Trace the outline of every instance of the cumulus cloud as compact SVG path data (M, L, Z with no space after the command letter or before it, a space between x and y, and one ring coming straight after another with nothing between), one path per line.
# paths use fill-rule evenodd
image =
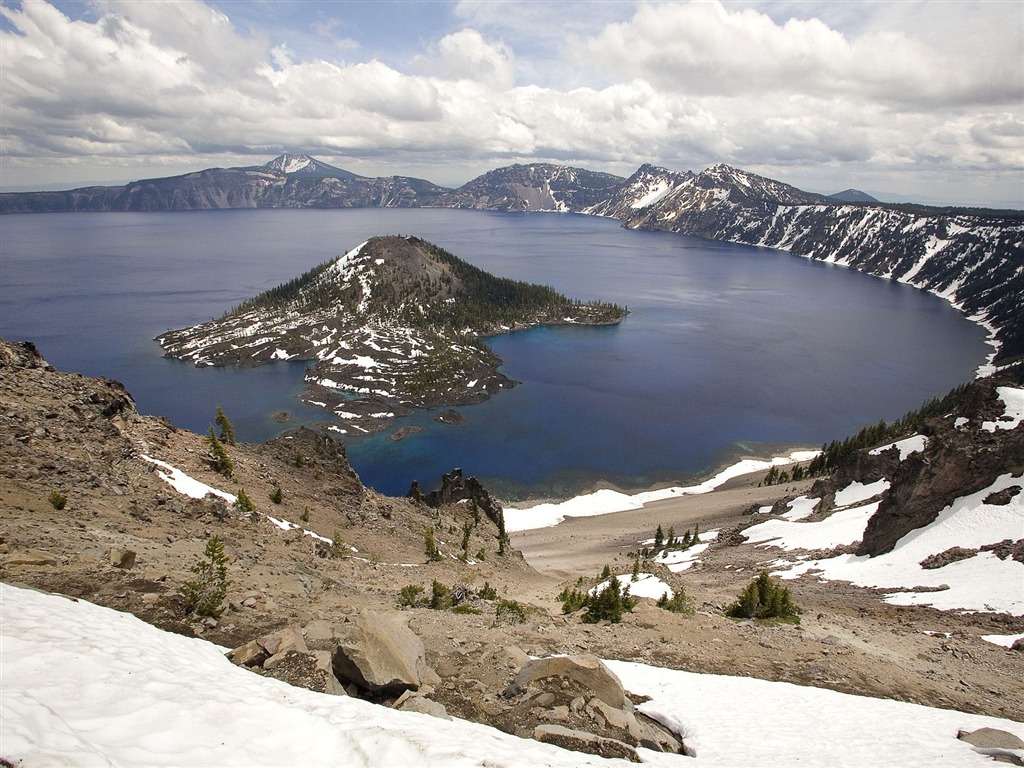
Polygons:
M913 26L878 21L901 11L886 8L851 30L839 31L820 18L781 18L758 7L714 2L631 5L600 4L605 17L576 23L568 38L551 21L556 4L527 8L516 22L501 22L489 4L462 3L455 9L462 22L479 21L425 42L409 67L376 59L348 62L319 57L260 32L240 32L225 14L197 0L166 2L102 1L96 19L72 20L44 0L24 0L19 8L2 7L4 64L0 72L4 172L45 159L78 164L85 158L174 158L202 168L205 154L256 155L301 148L335 158L358 157L378 162L362 172L403 172L401 165L456 165L479 172L507 161L554 160L627 173L644 161L687 170L722 160L790 180L841 176L843 167L868 171L946 166L949 178L971 172L980 189L991 176L1024 170L1022 35L987 6L963 25L964 45L956 46L951 23L934 13ZM544 59L524 58L530 26L543 22ZM991 45L981 51L972 45L984 29L994 30ZM554 69L542 83L530 74L543 59ZM555 63L574 75L561 81Z
M970 48L941 39L953 45L929 45L910 34L909 29L868 31L856 37L844 35L817 18L790 18L781 24L756 9L731 6L716 1L642 6L630 20L611 24L595 36L571 40L571 48L579 66L587 62L610 73L626 72L664 88L694 94L741 95L766 92L798 93L825 98L838 95L895 103L943 105L982 103L1019 98L1024 82L1024 67L1007 67L1007 53L1016 53L1018 63L1024 55L1019 29L988 27L999 39L995 48Z

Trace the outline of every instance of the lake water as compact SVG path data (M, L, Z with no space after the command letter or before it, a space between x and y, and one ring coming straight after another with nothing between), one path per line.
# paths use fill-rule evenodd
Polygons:
M205 433L220 403L244 440L264 440L297 423L325 420L325 412L297 401L304 363L280 363L247 370L198 368L162 358L155 335L218 316L242 300L291 278L377 234L416 234L497 275L551 285L568 296L626 303L632 313L617 327L540 328L490 339L507 375L523 383L483 404L460 409L467 422L457 426L437 424L429 412L398 421L425 429L396 443L386 433L347 441L350 460L365 483L386 493L403 494L414 478L431 488L443 473L458 465L506 498L573 495L603 480L631 490L662 482L685 483L743 455L767 455L785 446L816 446L884 418L890 420L972 377L988 351L984 332L943 301L909 287L772 250L620 228L615 220L564 214L509 214L471 211L358 209L337 211L249 210L132 214L50 214L0 217L0 336L14 340L32 339L55 367L121 380L145 413L164 415L179 426ZM293 422L279 426L270 417L279 410L293 413Z

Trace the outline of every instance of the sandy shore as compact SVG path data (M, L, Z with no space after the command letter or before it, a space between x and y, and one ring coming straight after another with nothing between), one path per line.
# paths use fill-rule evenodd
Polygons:
M666 533L671 525L679 535L699 525L701 532L736 524L743 518L743 512L752 505L767 505L784 495L804 493L813 484L813 480L763 487L758 487L766 471L761 469L728 480L711 492L693 495L682 495L646 503L640 508L587 517L568 517L558 525L514 532L510 534L513 546L521 551L532 566L544 575L560 580L599 571L604 564L614 562L615 558L627 559L626 553L637 548L639 541L653 537L659 523Z

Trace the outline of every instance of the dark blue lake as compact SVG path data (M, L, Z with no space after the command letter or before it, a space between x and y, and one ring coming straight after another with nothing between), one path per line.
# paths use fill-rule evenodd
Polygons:
M476 475L505 498L573 495L603 479L627 490L691 480L741 456L766 455L787 446L816 446L884 418L890 420L972 377L988 351L983 332L943 301L909 287L772 250L620 228L615 220L564 214L505 214L470 211L361 209L340 211L250 210L140 214L67 214L0 217L0 336L14 340L30 339L55 367L124 381L143 413L163 415L179 426L205 433L220 403L244 440L260 441L298 423L325 420L327 413L298 402L303 364L278 364L247 370L198 368L163 359L155 335L218 316L238 303L378 234L416 234L497 275L546 284L579 299L603 299L627 305L632 313L620 326L599 328L543 328L495 337L489 343L505 361L504 372L523 384L481 405L461 409L464 425L438 425L427 412L399 422L425 428L397 443L387 433L347 441L350 460L365 483L387 493L404 493L414 478L429 486L454 465ZM279 410L294 415L286 426L270 419Z

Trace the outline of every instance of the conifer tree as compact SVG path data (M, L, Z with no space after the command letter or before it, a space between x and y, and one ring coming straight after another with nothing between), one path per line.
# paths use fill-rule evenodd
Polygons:
M498 516L498 533L499 543L498 554L503 556L506 552L506 548L509 541L505 526L504 511L499 509Z
M429 527L425 529L425 553L427 556L429 561L440 561L442 556L438 548L437 549L433 528Z
M223 444L217 437L211 425L207 438L207 442L210 448L211 454L211 462L214 470L226 477L230 477L233 472L233 462L227 452Z
M232 446L236 444L236 440L233 426L221 407L222 406L216 405L216 416L215 420L221 432L220 436L220 440L224 443Z
M666 547L670 548L674 547L676 543L676 539L674 526L670 526L668 533L668 538L666 543Z
M661 525L659 524L656 529L654 541L654 546L656 550L660 550L664 541L664 533Z
M640 568L640 560L639 556L640 555L636 556L634 561L631 579L632 582L636 582L639 580Z
M215 536L208 539L203 555L190 569L195 578L184 583L180 591L191 611L197 615L218 618L222 612L222 605L227 593L227 588L230 583L227 578L227 559L222 542Z

